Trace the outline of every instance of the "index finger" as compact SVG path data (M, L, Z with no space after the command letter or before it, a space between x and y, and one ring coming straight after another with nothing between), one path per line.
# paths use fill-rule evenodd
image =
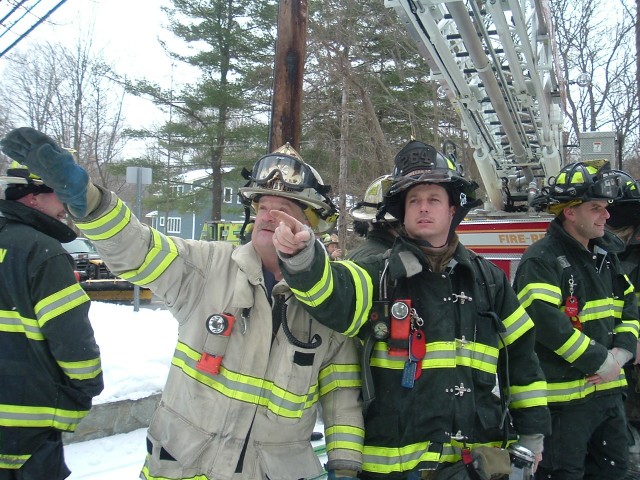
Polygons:
M281 222L288 227L295 233L301 229L302 223L293 217L286 213L282 211L278 210L272 210L268 213L279 222Z

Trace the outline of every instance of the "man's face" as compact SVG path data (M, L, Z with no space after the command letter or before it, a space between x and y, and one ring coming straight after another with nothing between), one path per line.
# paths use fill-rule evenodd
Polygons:
M338 249L338 244L335 243L331 243L327 245L327 250L329 254L333 253L334 251Z
M420 184L411 188L407 193L405 199L405 207L404 226L407 233L410 238L425 240L435 247L443 246L447 240L455 208L449 204L449 197L447 191L442 187L436 184Z
M63 205L58 198L55 193L41 193L36 195L32 194L22 197L19 201L24 204L49 216L57 219L63 221L66 219L67 213Z
M256 209L256 216L251 236L251 242L256 250L261 256L269 252L275 255L275 249L272 239L273 233L278 223L270 214L271 210L283 211L303 223L308 225L308 221L302 209L299 205L292 201L282 197L263 195L259 200Z
M569 207L564 210L565 218L564 226L566 231L577 240L581 243L586 246L590 240L604 236L606 221L610 216L606 208L610 204L605 200L586 201L574 207Z

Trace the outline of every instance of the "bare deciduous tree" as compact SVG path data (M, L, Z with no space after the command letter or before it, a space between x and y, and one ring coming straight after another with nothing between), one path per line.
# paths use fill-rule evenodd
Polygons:
M17 51L8 57L0 85L0 104L7 117L2 126L4 132L16 126L29 126L44 131L53 137L62 145L75 151L79 162L86 168L94 182L118 191L123 183L121 178L112 178L107 166L120 158L123 142L120 134L123 122L122 111L124 89L109 79L112 68L91 51L91 43L78 42L73 50L59 44L49 43L35 45L26 50Z
M553 15L559 54L563 64L563 75L566 80L564 91L566 95L566 115L570 123L569 138L570 143L578 143L580 131L615 131L620 141L631 146L637 137L638 119L638 103L634 48L635 17L627 4L629 0L616 0L617 8L612 8L612 4L593 0L551 0L551 11ZM577 82L579 74L586 74L592 79L586 86L579 86Z

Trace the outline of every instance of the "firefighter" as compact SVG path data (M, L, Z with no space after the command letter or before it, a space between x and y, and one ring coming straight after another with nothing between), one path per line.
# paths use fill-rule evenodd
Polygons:
M620 196L620 178L605 161L583 161L566 165L557 176L548 179L548 186L532 203L556 215L544 237L526 249L516 272L514 287L522 304L536 324L536 350L547 379L549 405L552 415L552 435L545 438L545 456L535 477L541 479L622 479L627 468L628 439L623 400L623 392L627 383L621 367L635 355L638 332L638 313L634 290L616 255L623 250L623 243L604 228L609 215L607 207Z
M241 189L242 197L256 212L250 243L238 247L228 242L191 241L167 236L141 223L115 194L93 184L81 167L48 136L27 127L11 131L1 142L4 153L29 165L58 193L80 230L93 241L112 272L136 284L148 287L165 302L179 324L176 350L161 402L149 426L147 440L148 455L140 477L144 479L297 479L317 476L324 472L310 442L321 402L330 476L339 477L347 469L350 474L361 469L363 430L357 353L352 341L315 321L302 308L282 279L272 238L276 224L272 211L285 211L319 233L333 228L338 215L320 176L289 146L259 159L247 175L250 182Z
M476 183L465 179L451 162L430 145L412 140L396 155L392 186L385 195L381 215L388 212L402 224L399 235L389 253L353 262L330 262L309 228L291 217L275 212L281 222L273 236L289 285L311 314L331 328L363 339L363 395L366 410L363 479L437 479L500 478L510 472L509 454L501 448L518 441L540 456L543 436L549 431L550 420L546 402L546 384L534 352L534 325L520 305L503 271L461 246L454 230L469 209L480 203L475 200Z
M329 233L323 235L323 244L329 255L332 260L339 260L342 256L342 251L339 247L339 239L337 234L327 234Z
M92 406L92 400L104 389L99 349L88 316L90 301L76 279L71 258L61 245L76 238L75 234L64 222L67 213L53 190L25 167L14 162L0 182L5 185L5 199L0 201L0 480L31 480L40 479L61 480L71 475L64 459L62 432L73 432Z
M391 184L391 175L384 175L376 179L367 187L363 200L350 209L349 213L354 223L354 229L357 222L363 222L363 235L367 240L347 255L347 260L358 261L369 256L383 253L391 247L397 236L398 221L387 212L378 219L378 210L382 206L384 195Z
M607 221L607 228L618 236L625 244L625 250L618 255L623 269L636 289L636 296L640 301L640 181L634 180L627 172L619 171L623 187L623 196L608 207L610 217ZM628 420L636 430L640 430L640 341L637 345L634 364L627 364L624 369L627 380L629 382L628 395L625 401L625 408ZM634 449L638 450L638 444Z

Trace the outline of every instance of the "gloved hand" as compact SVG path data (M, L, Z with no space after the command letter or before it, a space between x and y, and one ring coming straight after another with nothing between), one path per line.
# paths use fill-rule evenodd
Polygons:
M29 171L41 177L44 183L53 189L58 197L67 207L72 214L77 217L85 217L100 202L100 192L89 180L89 176L83 168L76 164L72 154L58 146L56 142L48 136L32 128L23 127L10 131L0 142L3 152L11 158L28 167ZM88 194L90 197L92 209L88 207Z
M328 470L328 480L350 479L354 480L358 478L357 476L357 472L350 470Z
M524 434L519 436L517 443L518 444L528 449L535 455L534 468L534 472L535 472L539 463L542 459L542 455L544 443L544 434Z
M633 354L625 349L614 347L610 351L614 357L617 363L623 368L627 362L633 357Z
M619 376L622 366L617 360L612 350L608 350L606 359L594 375L590 375L586 377L587 381L593 384L599 384L609 382L616 379Z

